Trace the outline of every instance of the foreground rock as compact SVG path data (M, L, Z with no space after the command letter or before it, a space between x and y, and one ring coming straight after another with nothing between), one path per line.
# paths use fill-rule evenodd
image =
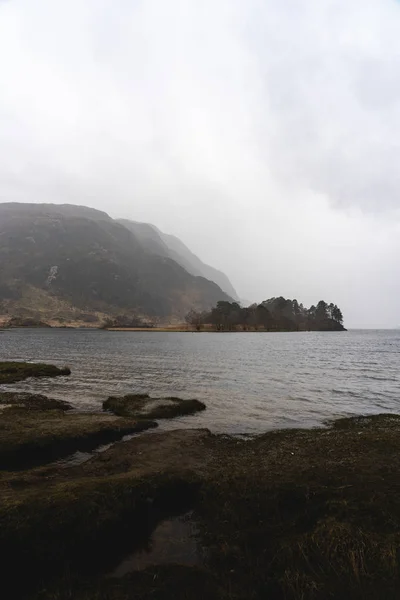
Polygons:
M140 419L164 419L193 414L206 409L206 405L198 400L184 400L176 397L158 398L152 398L146 394L132 394L122 397L109 397L103 404L103 408L110 411L119 416L128 416Z
M3 473L0 480L0 551L3 557L3 586L13 591L15 598L29 597L44 600L126 600L130 599L231 600L247 599L324 600L328 598L397 599L400 579L400 436L400 417L392 415L339 420L331 428L272 432L246 441L224 436L214 436L205 431L183 430L145 435L115 446L84 464L67 470L48 467L20 473ZM178 564L149 567L116 580L109 576L125 557L148 542L150 535L161 519L191 509L198 525L199 544L205 549L206 562L196 567L186 567ZM25 577L20 576L22 564Z
M70 375L71 371L68 367L60 368L52 365L37 363L15 362L0 362L0 384L14 383L32 377L48 377L65 376Z

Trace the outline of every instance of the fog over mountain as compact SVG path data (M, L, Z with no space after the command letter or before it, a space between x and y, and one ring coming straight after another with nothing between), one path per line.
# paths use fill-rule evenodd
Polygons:
M225 274L209 265L204 264L181 240L175 236L161 232L158 228L150 224L121 219L120 218L119 222L133 232L142 244L150 253L164 257L168 257L175 261L190 273L195 276L203 277L216 283L221 289L233 299L240 300L236 292L231 283Z
M0 55L5 58L0 65L0 202L67 203L85 205L105 211L113 217L153 224L163 232L176 236L204 262L227 274L239 297L258 302L274 296L297 297L308 305L321 297L341 306L347 327L391 327L399 325L400 185L399 164L400 92L400 3L394 0L270 0L136 1L86 0L0 0Z

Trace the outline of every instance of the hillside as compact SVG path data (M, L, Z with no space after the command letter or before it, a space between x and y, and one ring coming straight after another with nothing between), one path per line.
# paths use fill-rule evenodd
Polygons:
M211 307L216 301L229 298L216 284L202 277L193 276L174 260L150 251L133 232L101 211L79 206L68 205L0 203L0 315L17 316L33 316L62 321L88 314L89 320L106 315L125 314L165 318L170 317L182 318L191 307L201 310Z
M149 251L160 256L171 258L183 267L187 271L193 275L205 277L207 279L214 282L227 294L233 299L238 300L238 296L234 288L228 278L224 273L205 263L198 257L178 238L172 235L166 234L153 225L123 219L117 221L122 224L135 234L145 248Z

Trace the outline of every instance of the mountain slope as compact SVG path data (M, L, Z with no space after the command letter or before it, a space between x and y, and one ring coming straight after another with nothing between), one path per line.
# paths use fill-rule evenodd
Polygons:
M161 238L166 244L170 251L170 256L185 268L189 272L194 275L199 275L213 281L231 297L238 301L238 296L228 277L222 272L209 265L204 263L178 238L172 235L160 232Z
M41 290L50 296L85 311L98 311L106 314L127 313L133 314L182 317L190 308L207 309L217 301L228 297L216 284L202 277L195 277L170 258L149 252L131 231L102 212L90 208L70 205L8 204L0 204L0 299L11 311L13 303L24 297L27 289Z
M126 219L118 219L117 222L125 227L132 232L141 245L143 249L151 254L160 256L166 258L170 258L170 253L167 244L162 240L161 236L154 226L150 224L138 222Z
M227 276L222 272L206 264L198 257L178 238L172 235L164 233L153 225L119 218L118 222L122 224L135 234L137 238L146 250L155 254L173 259L192 275L205 277L207 279L214 282L227 294L234 299L238 300L237 294Z

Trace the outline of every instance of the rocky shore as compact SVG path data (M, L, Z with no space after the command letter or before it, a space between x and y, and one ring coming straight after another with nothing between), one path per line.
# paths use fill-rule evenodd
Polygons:
M216 436L205 430L154 431L149 435L137 435L115 444L81 464L71 466L48 459L66 455L54 449L69 440L68 452L79 450L82 439L113 433L120 441L122 433L147 421L105 413L82 415L48 400L3 394L0 422L2 469L0 473L0 548L6 597L52 600L204 599L240 600L273 598L298 600L336 598L399 598L400 500L400 416L380 415L340 419L320 429L275 431L246 440L225 436ZM40 448L47 449L40 460L31 461ZM190 536L184 533L187 519L193 525ZM168 535L161 536L162 525L168 523ZM146 555L145 565L134 558Z

